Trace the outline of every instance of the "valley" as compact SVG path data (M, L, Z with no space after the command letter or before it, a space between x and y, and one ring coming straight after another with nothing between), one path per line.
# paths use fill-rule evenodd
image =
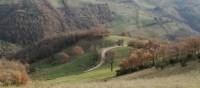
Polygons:
M188 1L178 0L1 0L0 3L0 88L199 88L200 71L199 66L200 68L200 29L199 22L200 24L199 0Z

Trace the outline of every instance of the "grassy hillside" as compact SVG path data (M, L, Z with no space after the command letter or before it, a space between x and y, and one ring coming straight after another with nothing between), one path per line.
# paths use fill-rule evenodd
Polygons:
M33 74L33 78L40 79L55 79L55 80L52 81L59 82L68 82L83 81L100 80L115 76L115 71L111 72L110 68L110 64L108 63L105 64L105 65L98 69L90 72L84 72L95 65L96 62L97 64L97 59L98 59L97 55L94 53L86 53L84 55L72 58L72 59L73 60L68 63L60 65L55 66L51 64L39 63L33 65L38 68L38 70L37 72ZM115 58L114 67L116 70L118 67L118 63L119 65L120 59L121 59L128 56L131 52L132 50L131 48L123 47L125 48L121 47L123 48L117 48L113 50L116 54ZM56 80L59 79L61 80ZM58 78L56 79L54 78Z
M179 37L186 36L194 34L198 34L199 30L200 27L198 26L199 22L199 18L200 12L197 10L200 8L198 4L200 3L198 0L195 0L190 2L186 1L182 2L182 0L169 0L165 1L161 0L122 0L124 1L118 0L67 0L69 6L73 8L85 6L83 5L92 3L95 4L99 4L106 3L114 14L113 13L114 18L112 22L107 23L105 26L113 33L120 33L124 31L128 31L129 32L134 36L162 37L167 38L168 35L175 37ZM54 6L58 8L64 6L61 4L61 0L49 0L52 4ZM2 0L0 3L10 3L13 1L11 0ZM175 34L178 32L173 32L174 28L180 30L180 31L179 35ZM162 19L160 21L156 21L155 18L160 19ZM154 35L160 33L159 34L161 35L151 36ZM150 30L149 32L149 29L156 29L154 30Z
M66 64L65 64L54 66L50 64L45 64L43 63L38 65L38 64L33 65L35 66L40 70L35 73L34 72L34 77L45 79L54 79L60 77L66 76L69 75L80 74L85 70L93 66L94 66L97 56L95 53L87 53L87 54L80 56L72 58L73 60L74 58L74 60Z
M99 81L87 82L69 83L65 81L62 81L63 79L57 79L57 81L61 81L61 82L62 83L58 83L55 81L51 82L53 81L48 82L38 81L30 82L29 85L22 87L19 88L36 88L34 87L41 88L49 88L47 87L56 88L61 88L65 87L76 88L117 88L199 88L200 86L199 82L200 76L200 68L199 70L200 64L197 62L190 62L187 67L182 68L179 64L176 65L172 67L169 67L165 69L162 71L156 70L153 68L145 70L128 75L117 78L112 79L108 81ZM16 87L9 87L12 88L18 88Z
M100 49L98 53L88 51L83 55L70 57L71 60L67 63L63 64L50 64L47 59L41 60L41 61L34 64L32 66L38 70L34 73L33 74L33 78L37 80L38 79L48 80L53 79L52 82L66 82L85 81L100 80L108 78L115 76L115 71L111 72L109 63L106 63L101 67L96 70L89 72L84 72L91 68L95 66L98 62L100 58L99 56L101 51ZM118 69L119 61L125 57L130 56L128 55L132 52L132 48L126 47L122 47L120 48L116 48L112 50L114 53L115 54L113 58L114 58L114 68L115 70ZM124 39L125 40L125 44L128 40L131 40L127 37L123 37L117 36L112 35L114 36L109 36L102 39L100 43L97 42L100 48L102 48L107 47L110 45L111 46L116 42L120 39ZM106 42L111 42L108 44L106 45L105 46ZM102 45L103 42L104 46L104 47ZM71 50L69 47L68 50ZM59 79L61 80L56 80Z
M198 26L199 22L199 14L200 16L198 9L199 9L198 0L195 0L191 2L187 2L187 1L182 2L182 0L169 0L165 1L161 0L112 0L67 0L69 6L73 8L85 6L85 4L99 4L106 3L114 14L113 13L114 18L112 22L109 22L105 24L108 30L115 34L117 33L117 34L125 31L131 33L131 35L135 37L140 36L155 37L159 37L167 39L170 39L169 36L175 37L182 37L195 34L199 34L198 30L200 27ZM49 0L52 4L54 6L58 8L62 7L61 0ZM0 2L1 3L5 3L5 2L9 3L13 0L6 1L8 0L4 0ZM160 35L155 35L155 34L159 34ZM159 20L155 20L155 18L157 19Z
M195 7L195 4L192 2L188 5L184 3L184 7L186 7L192 11L192 13L187 12L185 11L184 13L184 9L181 9L181 3L176 3L180 0L169 0L165 1L161 0L122 0L124 1L116 0L75 0L77 1L72 0L68 0L69 4L74 7L83 5L83 3L107 3L112 11L114 12L115 19L111 22L107 23L106 26L112 33L120 33L124 31L131 33L132 36L142 36L159 37L167 39L171 39L168 37L171 36L175 38L178 37L184 37L189 35L198 34L198 30L194 29L198 27L197 25L194 24L198 24L198 14L199 12L194 9L198 9L198 6ZM195 22L192 22L191 19L195 19ZM155 20L155 18L159 19L159 21ZM180 7L180 10L175 9ZM193 2L197 2L199 1L195 1ZM190 24L195 23L192 25ZM183 20L188 20L186 21Z
M64 64L58 63L51 63L56 62L56 58L55 61L49 61L52 55L39 61L31 65L35 70L35 72L31 73L31 81L28 85L24 86L15 87L9 86L4 88L200 88L200 66L199 62L195 61L187 63L187 66L181 68L180 64L176 64L172 66L168 66L162 70L159 70L153 67L148 69L143 70L130 74L118 77L115 77L116 73L115 71L119 68L119 64L121 60L127 57L132 53L134 49L127 46L127 43L134 38L126 37L115 35L111 35L98 40L82 40L72 46L65 49L62 48L64 53L71 55L74 46L79 46L84 49L84 55L79 55L69 56L70 60ZM96 4L107 3L112 12L114 17L113 21L109 22L104 25L112 34L121 34L122 32L126 32L130 33L132 37L158 37L162 39L169 39L174 40L178 37L182 37L199 34L199 30L200 12L197 10L200 6L195 3L200 3L200 2L196 0L191 2L184 1L180 0L68 0L69 5L73 8L80 7L91 3ZM110 57L114 59L114 69L115 70L111 71L111 66L108 60L100 67L92 71L86 71L96 66L100 62L101 56L101 51L105 48L115 46L117 42L122 39L124 40L124 47L117 48L110 50L114 53L112 57ZM15 50L21 50L16 45L1 41L0 42L0 57L3 56L6 47L6 54L15 53L14 49ZM61 0L49 0L52 4L54 6L58 8L62 7ZM1 0L0 4L7 3L11 3L12 0ZM142 55L137 57L141 59ZM1 78L0 80L0 88L1 86Z

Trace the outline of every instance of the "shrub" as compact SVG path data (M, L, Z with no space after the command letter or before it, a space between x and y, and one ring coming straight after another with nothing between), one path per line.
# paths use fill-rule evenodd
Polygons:
M149 67L149 65L153 63L150 62L152 62L153 56L150 52L142 49L139 49L137 50L130 55L127 59L122 60L120 65L121 69L136 68L137 69L138 68L139 69L145 67Z
M73 55L79 55L77 56L81 55L85 53L84 49L80 46L76 46L74 47L72 53L73 51Z
M177 63L181 63L179 64L183 67L187 66L187 62L194 60L198 58L200 61L200 43L199 36L189 37L176 42L163 42L155 40L147 40L143 39L139 40L130 41L128 45L137 49L130 55L128 59L121 61L120 67L122 68L120 70L122 74L123 72L121 71L126 71L131 68L140 70L146 68L154 66L157 68L163 69L167 66L169 65L173 65ZM153 65L152 63L153 61Z
M57 62L55 63L63 64L69 61L70 57L67 53L63 52L61 52L57 54L53 57L55 58Z
M106 30L105 29L105 28L101 26L96 26L98 27L91 28L93 29L90 33L92 36L97 37L104 37L110 35L110 32Z
M23 85L27 84L29 77L28 79L28 75L26 71L26 67L22 64L20 62L14 61L10 61L3 59L1 60L0 61L0 82L4 85Z
M121 31L120 36L131 37L130 33L128 32L122 32Z
M130 66L129 62L127 58L124 59L123 58L119 65L121 69L128 69Z

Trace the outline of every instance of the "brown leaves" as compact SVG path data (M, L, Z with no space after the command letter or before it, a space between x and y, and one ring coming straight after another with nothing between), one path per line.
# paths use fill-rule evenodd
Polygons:
M1 82L5 85L11 85L15 84L13 85L18 85L22 84L23 85L27 84L29 78L27 73L26 71L26 67L22 64L16 61L10 61L3 59L4 60L0 60L0 82Z
M85 53L84 49L80 46L76 46L74 47L72 53L73 51L73 55L77 55L77 56L81 55Z
M195 36L197 37L190 37L183 39L183 41L181 42L185 43L185 47L188 52L195 52L195 51L200 49L200 41L199 37Z
M130 64L127 58L123 59L122 58L122 62L121 60L119 67L120 66L121 69L128 69L130 66Z
M63 52L61 52L57 54L53 57L58 61L59 64L63 64L69 61L70 57L67 53Z
M125 69L132 67L137 67L147 63L153 59L153 55L149 52L142 49L139 49L137 50L130 55L127 59L123 59L120 65L121 66L123 66L120 68L127 68Z
M177 42L172 42L162 43L158 41L152 40L140 40L132 41L128 44L136 49L127 59L122 61L120 66L124 66L120 68L131 68L135 67L142 66L156 60L161 61L169 61L174 57L179 60L181 61L185 60L184 57L180 58L179 56L183 56L191 54L194 55L196 55L200 53L200 40L198 36L192 36L194 37L189 37L181 40ZM188 58L186 59L190 59L192 58ZM127 67L128 66L130 67Z

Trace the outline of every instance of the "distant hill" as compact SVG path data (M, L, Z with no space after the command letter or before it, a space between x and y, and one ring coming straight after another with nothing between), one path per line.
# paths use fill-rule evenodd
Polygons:
M16 1L11 0L5 1L7 0L4 0L0 2L0 40L3 40L23 45L31 44L37 42L46 38L49 38L54 37L61 34L62 33L68 33L72 31L86 30L90 29L94 29L100 25L103 24L112 20L112 14L107 4L88 4L82 7L76 8L71 7L65 0L60 1L59 7L53 5L57 2L53 2L49 0L14 0Z
M49 11L49 17L56 19L53 21L48 21L47 25L54 24L49 28L53 28L54 32L58 29L62 31L62 25L65 25L66 29L72 30L83 29L88 29L102 23L105 24L106 28L114 34L119 34L123 32L128 32L134 37L142 36L151 37L156 37L173 40L182 37L199 34L200 28L199 24L200 20L199 15L200 17L199 5L200 1L196 0L191 1L173 0L133 0L43 0L49 3L43 3L43 5L40 3L42 6L46 6ZM0 8L1 12L0 17L1 18L6 18L6 13L12 7L6 7L5 4L18 3L24 0L0 0ZM46 37L44 36L40 29L36 31L40 31L40 34L32 32L28 34L33 34L34 38L30 38L26 36L27 40L32 40L27 42L23 41L21 43L29 43L32 41L36 41L42 37ZM20 32L22 36L17 39L18 42L21 38L25 35L21 32ZM37 0L27 0L29 1L33 1L42 2ZM63 19L65 20L63 22L59 23ZM15 30L20 28L14 27ZM13 39L8 38L13 42ZM5 29L3 28L0 27L0 29ZM63 18L58 18L62 16ZM5 39L5 36L2 37ZM4 34L6 33L0 32ZM61 16L57 15L60 14ZM46 33L49 34L49 32ZM14 39L15 41L15 35ZM18 23L21 24L23 23ZM40 26L35 26L38 27Z
M196 0L191 1L175 0L68 0L71 6L78 7L83 5L86 3L106 3L114 14L115 19L111 22L107 23L107 27L112 33L117 34L118 34L124 31L132 34L132 36L137 36L158 37L166 39L170 39L172 40L177 38L182 37L199 34L199 17L200 15L198 10L200 7L198 4L200 1Z

